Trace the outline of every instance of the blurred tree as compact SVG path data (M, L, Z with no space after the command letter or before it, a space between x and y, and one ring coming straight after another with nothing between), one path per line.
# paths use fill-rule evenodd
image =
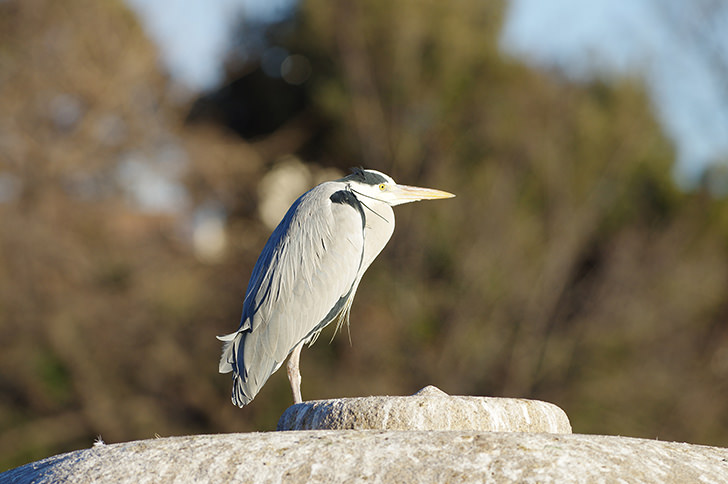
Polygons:
M97 433L112 441L213 429L254 428L248 419L236 422L234 409L225 403L226 382L214 378L219 349L212 326L235 318L243 283L238 279L228 280L212 266L197 260L188 234L196 207L213 198L223 201L230 213L252 215L260 157L246 145L204 125L194 130L183 128L184 111L169 103L174 93L158 69L156 54L133 18L120 2L95 3L83 0L62 3L35 0L0 2L0 82L2 97L0 111L0 301L0 468L89 444ZM236 239L229 253L260 244L263 235L251 230ZM256 260L252 247L248 256L235 257L240 274Z

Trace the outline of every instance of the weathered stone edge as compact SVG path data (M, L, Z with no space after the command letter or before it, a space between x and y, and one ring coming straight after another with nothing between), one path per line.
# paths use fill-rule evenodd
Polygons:
M449 430L464 430L506 432L510 431L529 432L571 433L571 427L567 414L559 407L551 403L535 400L493 397L450 396L441 391L441 395L385 396L363 397L309 401L287 407L279 420L277 430ZM442 418L437 414L428 419L423 413L435 411L434 405L438 407L438 412L443 413Z
M110 482L222 482L279 481L338 482L367 479L377 482L523 482L604 482L622 479L632 482L725 482L728 475L728 449L715 447L623 437L571 434L545 434L433 431L324 431L320 430L240 434L229 434L174 437L99 446L51 457L0 474L0 482L73 483Z

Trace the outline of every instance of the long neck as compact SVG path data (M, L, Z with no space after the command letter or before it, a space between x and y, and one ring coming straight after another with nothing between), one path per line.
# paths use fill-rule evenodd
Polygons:
M365 271L385 246L391 237L395 227L395 219L393 210L388 204L376 200L368 199L362 204L366 220L364 236L364 252L362 266L360 273Z

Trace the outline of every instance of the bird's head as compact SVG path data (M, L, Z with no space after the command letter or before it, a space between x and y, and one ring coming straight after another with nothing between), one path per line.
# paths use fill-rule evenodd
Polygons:
M389 176L376 170L364 169L354 169L353 173L339 180L346 183L350 189L359 197L381 201L391 206L423 200L434 199L453 198L454 194L439 190L398 184Z

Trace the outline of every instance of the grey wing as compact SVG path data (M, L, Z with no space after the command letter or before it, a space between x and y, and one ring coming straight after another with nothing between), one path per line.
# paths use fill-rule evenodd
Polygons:
M241 407L253 399L270 375L280 367L295 346L302 341L311 339L327 324L331 322L351 298L356 287L362 262L364 241L363 214L360 207L345 203L333 203L330 198L334 191L330 186L323 184L306 193L296 201L269 239L254 268L244 302L240 328L236 332L221 338L226 343L220 363L220 372L234 371L233 402Z

